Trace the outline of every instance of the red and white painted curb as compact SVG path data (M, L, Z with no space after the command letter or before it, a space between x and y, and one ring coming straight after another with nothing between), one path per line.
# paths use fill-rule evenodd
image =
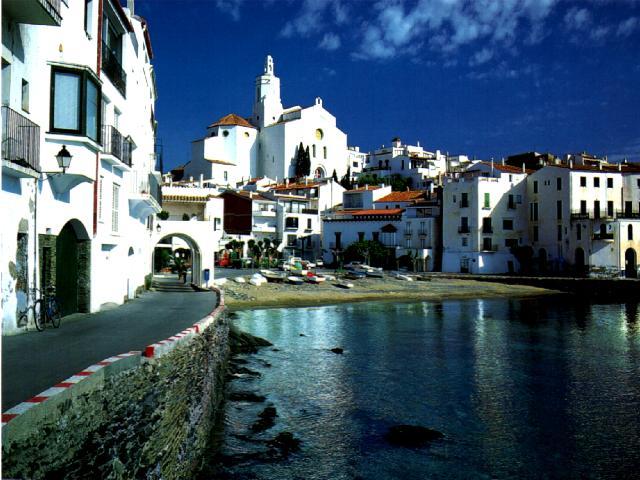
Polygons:
M2 414L1 425L3 427L10 421L37 405L62 392L74 386L105 367L125 358L140 354L140 352L134 351L117 355L108 358L88 367L74 375L33 397L13 407Z
M110 357L86 368L80 372L33 397L13 407L2 414L0 427L4 427L9 422L35 406L64 391L71 388L100 370L122 359L141 354L138 350ZM201 333L224 311L224 294L222 290L214 287L210 289L218 295L218 306L208 315L190 327L171 337L146 347L142 355L143 359L151 360L163 356L185 340Z

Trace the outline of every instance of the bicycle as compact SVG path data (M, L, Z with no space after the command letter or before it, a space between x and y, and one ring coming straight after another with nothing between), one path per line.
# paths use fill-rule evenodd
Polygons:
M27 309L26 314L30 308L33 312L34 323L38 331L42 331L46 328L46 323L50 322L54 328L59 328L61 321L61 310L59 302L55 295L55 286L48 286L46 295L37 299L34 304ZM39 289L35 289L36 293Z

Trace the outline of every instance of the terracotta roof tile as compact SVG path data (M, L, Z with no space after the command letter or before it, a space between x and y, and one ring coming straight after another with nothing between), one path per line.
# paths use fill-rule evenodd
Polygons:
M349 193L363 191L370 190L368 191L375 190L376 190L383 187L381 187L376 185L370 185L368 186L359 188L346 191L343 193Z
M523 172L521 167L518 167L510 165L503 165L500 163L494 163L493 168L501 172L510 173L520 174L527 173L532 173L534 170L527 170ZM479 163L485 166L491 166L491 162L481 162ZM472 167L467 171L473 171L473 167Z
M216 126L240 126L248 128L257 128L252 125L244 118L238 115L231 113L221 118L217 121L209 126L209 128Z
M425 198L427 192L421 191L396 191L389 194L375 201L376 203L380 202L384 203L389 202L409 202L419 200Z
M344 210L335 213L339 214L357 216L378 216L399 215L405 210L401 208L395 208L393 209L377 209L355 210Z

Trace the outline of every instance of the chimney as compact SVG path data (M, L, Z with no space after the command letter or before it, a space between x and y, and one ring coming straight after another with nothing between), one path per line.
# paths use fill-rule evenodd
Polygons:
M200 188L204 187L203 186L204 179L204 175L202 174L200 174L199 183Z
M618 164L618 171L621 171L622 169L622 164L620 161Z
M305 177L305 185L308 185L308 179L309 178Z
M600 162L598 163L599 167L599 170L602 170L602 163Z
M129 10L132 17L135 13L135 0L127 0L127 7Z
M417 147L420 147L420 141L415 142L417 143Z
M526 173L525 164L523 161L522 166L522 173Z
M365 190L368 190L369 185L367 184L365 184Z
M287 177L285 180L285 186L289 187L288 186L289 184L289 180Z
M501 163L504 167L505 163L505 159L503 156L501 159Z
M573 167L573 161L571 158L569 161L569 168L572 169Z

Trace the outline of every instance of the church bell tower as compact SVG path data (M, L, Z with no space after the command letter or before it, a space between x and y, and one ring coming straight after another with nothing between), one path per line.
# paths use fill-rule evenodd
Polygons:
M273 58L268 54L265 61L263 74L257 77L255 83L255 95L252 119L253 124L260 128L270 125L277 122L283 110L280 94L280 79L274 73L274 65Z

